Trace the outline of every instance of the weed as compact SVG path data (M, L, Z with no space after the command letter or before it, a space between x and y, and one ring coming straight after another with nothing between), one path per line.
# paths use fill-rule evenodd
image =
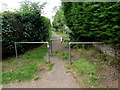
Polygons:
M4 84L8 83L12 81L15 81L16 80L20 82L21 81L23 81L28 80L33 78L33 74L37 72L38 70L37 66L34 64L30 64L28 65L22 66L13 71L12 71L5 73L2 74L3 78L2 79L2 83Z
M86 86L87 87L89 87L90 89L91 86L96 87L102 87L101 84L100 86L98 81L97 81L100 76L100 75L97 74L97 71L100 67L96 64L94 63L90 60L85 58L81 58L80 60L73 62L72 66L69 64L68 64L64 67L69 70L69 69L73 68L74 71L77 72L77 73L82 79Z
M64 66L66 69L71 69L71 65L69 64L68 64Z
M52 70L52 69L54 65L54 63L50 63L49 65L48 63L48 71Z
M62 59L66 59L69 58L69 53L68 52L64 52L57 50L55 51L53 51L51 55L52 56L56 56L56 55L62 58Z
M61 52L58 50L54 51L53 51L50 56L54 56L59 54Z
M69 58L69 53L67 52L63 52L61 53L62 59L66 59Z
M35 77L34 78L35 81L41 79L41 78L37 76Z
M116 64L116 61L114 60L109 60L108 63L109 66L112 66Z
M67 73L71 72L69 71L69 70L65 72Z

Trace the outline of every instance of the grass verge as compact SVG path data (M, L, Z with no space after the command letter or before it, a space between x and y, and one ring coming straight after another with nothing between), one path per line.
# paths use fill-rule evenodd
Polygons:
M98 71L99 67L96 63L91 62L90 60L83 58L80 59L74 62L73 63L72 65L68 64L64 67L68 69L66 70L69 70L74 69L72 71L76 72L77 76L79 76L82 80L84 84L85 87L88 88L102 88L103 86L96 80L101 77L98 73L97 75L97 69Z
M73 62L73 63L72 65L68 64L70 63L66 64L65 68L67 69L67 73L68 71L74 73L74 71L76 75L81 78L83 83L84 83L84 87L87 88L105 88L105 86L101 84L100 85L99 78L102 78L103 76L99 74L98 73L99 69L100 69L102 68L100 64L101 61L97 59L100 55L101 56L99 51L96 49L92 47L90 48L86 48L88 49L82 48L73 49L76 50L79 54L80 52L80 57L82 57L78 60ZM112 62L108 62L112 65L114 62L110 61Z
M2 70L2 83L5 84L12 82L19 82L28 80L32 79L37 80L41 78L38 76L36 76L39 71L46 70L50 71L52 68L54 64L53 63L49 63L43 58L46 56L47 52L47 48L45 48L45 45L43 45L39 47L32 50L28 51L24 54L19 56L18 59L12 58L6 59L8 60L3 61Z

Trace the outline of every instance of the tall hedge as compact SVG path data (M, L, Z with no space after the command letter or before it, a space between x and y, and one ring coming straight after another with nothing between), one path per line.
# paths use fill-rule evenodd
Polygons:
M72 33L70 35L71 40L74 41L84 41L82 42L89 41L101 41L106 43L110 43L118 47L120 47L120 21L120 2L62 2L62 7L64 12L65 18L65 20L68 26L72 31Z
M50 27L50 20L44 17L39 14L38 14L31 12L27 11L29 12L20 11L12 12L7 11L9 12L6 12L2 13L2 21L3 19L2 26L2 54L3 58L10 56L15 55L15 48L14 43L17 42L35 42L46 41L48 39L49 35L49 32L48 34ZM19 52L22 53L26 51L27 50L29 50L33 46L35 45L23 44L18 44L17 47Z

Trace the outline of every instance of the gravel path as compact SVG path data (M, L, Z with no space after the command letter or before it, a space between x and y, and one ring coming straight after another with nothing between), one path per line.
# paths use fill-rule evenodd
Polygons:
M52 71L44 73L42 76L40 74L41 79L36 81L32 80L27 82L11 83L3 86L5 88L77 88L81 87L79 85L70 73L66 73L66 71L64 67L65 66L65 62L59 58L57 57L51 57L51 62L54 62L55 64ZM61 41L53 41L53 51L56 50L60 50L65 51L68 49L65 49L65 47L66 43L61 43ZM60 38L59 36L54 33L53 34L52 38ZM48 56L44 57L47 58L47 57Z

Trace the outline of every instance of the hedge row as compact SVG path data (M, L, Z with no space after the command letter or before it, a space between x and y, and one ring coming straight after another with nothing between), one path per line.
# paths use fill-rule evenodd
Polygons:
M106 43L110 43L118 47L120 47L120 21L120 2L87 2L62 2L62 7L64 12L65 18L65 22L66 20L67 25L72 31L72 33L70 35L71 40L74 41L84 41L82 42L89 41L101 41Z
M2 26L2 54L3 58L10 56L15 55L15 48L14 43L17 42L29 42L46 41L48 39L49 35L49 32L48 34L50 27L50 20L44 17L39 14L36 14L32 12L17 11L15 12L6 12L2 13L2 21L3 19ZM32 47L36 45L22 44L20 44L18 45L17 46L19 53L22 53L31 48L34 48Z

